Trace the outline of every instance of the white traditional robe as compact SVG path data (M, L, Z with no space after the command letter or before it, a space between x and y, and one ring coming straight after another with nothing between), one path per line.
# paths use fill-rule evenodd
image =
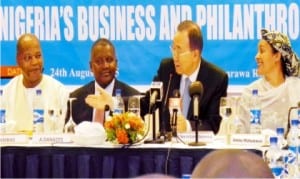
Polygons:
M297 103L300 102L300 78L294 77L286 77L285 82L278 87L274 87L270 85L268 81L263 78L258 79L245 88L241 96L240 103L239 114L239 118L241 122L242 126L241 132L249 133L250 129L250 123L249 100L252 94L252 89L258 89L258 94L261 101L261 105L262 115L261 117L262 129L269 129L276 130L277 127L284 127L286 133L287 130L288 118L288 112L290 107L297 106ZM298 111L294 110L290 118L297 118L297 112Z
M53 78L47 75L43 75L42 81L34 88L25 88L23 84L23 75L19 75L10 80L8 84L4 86L3 91L3 100L6 110L6 128L7 132L28 132L33 130L33 117L32 98L34 93L36 89L42 89L42 96L44 103L45 109L49 108L62 109L62 116L64 117L66 112L67 106L67 102L69 94L66 88L60 82Z

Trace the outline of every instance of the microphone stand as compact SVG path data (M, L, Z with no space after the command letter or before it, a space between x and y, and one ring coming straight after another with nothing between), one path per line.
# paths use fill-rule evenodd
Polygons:
M172 137L177 137L177 115L178 109L173 109L172 116L171 124L172 126Z
M146 140L145 143L157 143L155 144L159 143L163 143L165 141L163 140L158 138L157 140L156 135L156 118L155 111L156 107L155 107L156 105L154 104L151 110L152 120L152 140Z
M198 130L199 124L202 125L201 121L198 115L193 115L193 119L195 122L195 142L190 142L189 145L192 146L203 146L207 144L203 142L199 142L198 139ZM195 111L195 107L193 103L193 108ZM193 101L195 101L194 98ZM197 106L198 108L199 108L199 106ZM196 98L198 98L197 96ZM198 110L200 109L198 109L196 109Z
M194 116L195 124L195 142L190 142L189 145L192 146L203 146L207 144L203 142L199 142L198 139L198 129L199 123L201 126L201 121L197 119L196 120Z
M170 116L169 109L163 106L162 112L159 114L161 114L160 117L161 121L160 119L160 137L164 138L165 141L169 141L171 138L169 136L169 132L171 131L170 120L169 122Z

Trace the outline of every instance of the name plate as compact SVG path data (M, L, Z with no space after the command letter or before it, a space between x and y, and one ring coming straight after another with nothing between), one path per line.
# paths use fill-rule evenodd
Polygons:
M70 143L72 142L71 137L70 135L62 134L34 134L32 137L32 143L41 144L58 143Z
M1 134L0 137L0 143L3 144L23 144L28 143L29 139L29 137L27 135L23 134Z
M245 145L258 146L262 146L266 144L266 137L264 135L256 134L232 134L234 135L230 135L229 144L234 145Z
M210 143L214 141L214 133L211 131L198 131L198 141L201 142ZM185 142L194 142L196 137L195 134L195 132L187 132L183 133L179 133L177 134L179 138L180 138Z

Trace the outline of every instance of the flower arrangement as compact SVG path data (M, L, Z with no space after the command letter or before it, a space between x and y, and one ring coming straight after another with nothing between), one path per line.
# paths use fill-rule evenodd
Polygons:
M107 138L107 140L115 143L122 144L130 144L135 143L142 139L144 135L145 131L145 127L144 122L141 118L133 113L127 112L126 113L118 114L114 115L106 120L104 127L106 132Z

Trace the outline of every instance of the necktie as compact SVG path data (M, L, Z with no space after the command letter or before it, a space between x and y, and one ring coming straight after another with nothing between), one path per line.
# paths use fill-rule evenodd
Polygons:
M188 111L190 102L189 87L191 82L189 78L187 78L189 77L185 78L185 85L183 93L183 114L187 120Z
M98 122L103 125L104 121L104 113L105 115L104 110L95 109L95 113L94 122Z

